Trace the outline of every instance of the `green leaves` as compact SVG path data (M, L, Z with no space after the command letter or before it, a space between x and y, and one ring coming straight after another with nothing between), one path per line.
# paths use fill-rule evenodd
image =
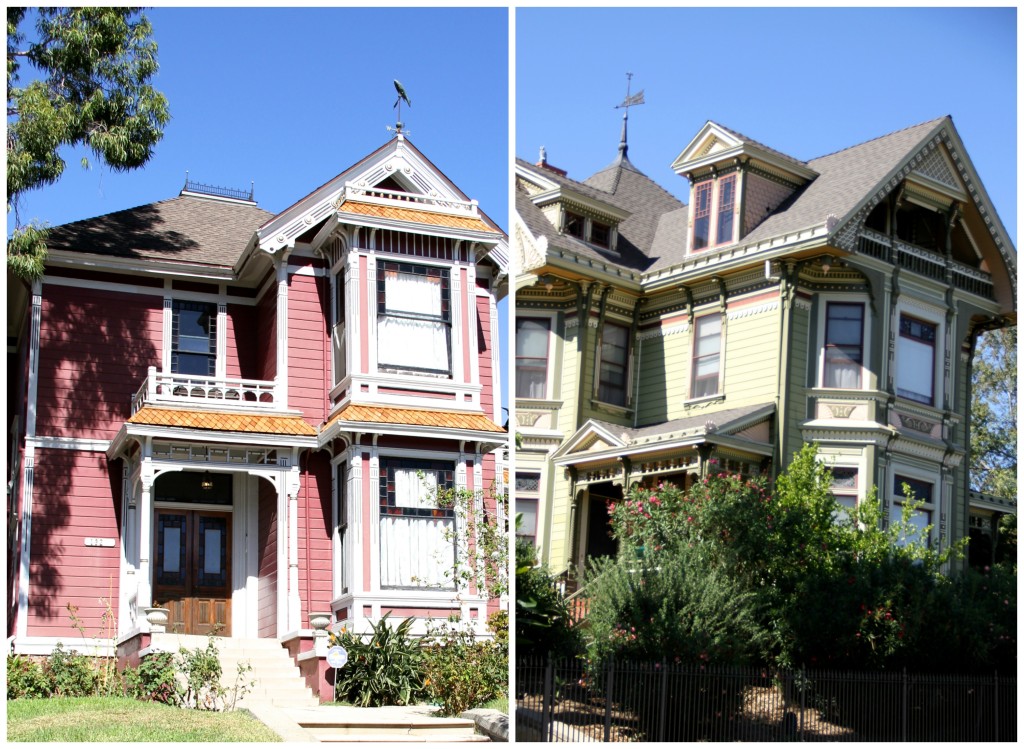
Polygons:
M348 664L337 673L337 695L358 706L408 705L423 692L422 655L418 641L410 638L408 634L414 620L411 616L392 629L389 623L389 614L385 614L374 626L368 642L361 636L344 630L340 635L330 633L331 643L343 645L348 653Z
M970 453L971 489L1009 498L1017 497L1016 471L1017 467L1017 358L1017 328L1012 327L985 333L979 338L974 358L972 387Z
M82 8L41 8L34 10L36 29L33 41L24 46L26 36L20 27L26 17L25 8L8 9L8 112L7 171L8 209L16 207L19 194L57 182L66 167L60 152L65 147L86 146L98 160L117 172L140 167L149 161L170 117L165 97L149 83L157 68L157 49L148 20L136 8ZM8 258L8 269L24 278L39 277L43 254L21 252L22 260ZM23 86L18 85L21 65L27 61L39 77Z

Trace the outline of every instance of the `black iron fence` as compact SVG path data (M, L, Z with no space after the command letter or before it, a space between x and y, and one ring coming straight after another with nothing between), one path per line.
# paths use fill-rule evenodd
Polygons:
M997 675L942 675L876 672L785 671L766 669L651 663L613 662L595 670L581 660L559 662L526 661L516 664L516 736L518 741L788 741L1016 741L1016 678Z

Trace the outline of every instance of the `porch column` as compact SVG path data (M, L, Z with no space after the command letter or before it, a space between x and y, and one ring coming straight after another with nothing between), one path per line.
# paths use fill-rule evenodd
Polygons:
M150 446L147 439L147 444L143 449L147 452L141 464L140 481L141 489L139 499L139 570L137 606L144 615L144 609L152 606L151 567L150 563L152 542L152 528L153 514L152 491L154 480L154 471L151 457L149 453Z
M277 474L275 482L278 494L277 501L277 526L276 530L277 576L276 590L277 604L277 637L281 638L288 633L288 606L289 602L288 593L288 529L289 523L288 504L288 489L285 472L281 472Z
M285 410L288 406L288 260L291 251L286 248L274 261L277 281L277 307L275 400L278 410Z
M295 632L301 628L301 603L299 591L298 550L298 528L299 524L298 507L298 496L300 484L300 477L298 465L297 450L293 449L292 454L292 464L287 479L287 490L289 507L287 524L288 532L288 632Z

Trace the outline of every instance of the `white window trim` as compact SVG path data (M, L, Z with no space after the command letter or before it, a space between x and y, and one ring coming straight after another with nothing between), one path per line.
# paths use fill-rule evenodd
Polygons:
M601 400L599 396L601 384L600 374L603 351L603 340L604 326L600 326L602 338L595 338L593 386L593 398L596 403L600 403L610 409L620 410L624 412L629 411L633 408L632 388L633 382L633 373L634 337L630 335L632 331L632 326L631 322L605 316L604 324L626 329L626 342L627 354L625 366L624 403L621 405Z
M727 331L727 314L723 313L717 303L712 306L708 307L701 311L694 310L689 322L689 349L686 361L687 370L685 403L694 403L725 398L725 382ZM695 350L696 349L698 321L703 318L719 314L722 322L720 333L719 356L718 385L716 393L703 396L693 396Z
M917 300L901 298L896 305L893 334L895 339L893 383L894 392L898 391L897 385L900 368L900 320L903 315L911 316L936 327L932 389L932 404L927 404L897 395L898 398L924 408L942 409L944 404L943 370L945 357L946 335L945 312L939 308Z
M862 304L864 309L861 372L861 391L874 389L872 380L876 378L876 374L872 371L871 352L872 336L871 303L868 294L822 294L818 296L819 306L816 335L817 347L816 386L820 389L831 391L845 391L850 389L840 388L829 388L825 386L825 367L827 308L829 303L843 303Z
M544 397L539 399L515 396L513 387L513 396L515 400L540 401L549 401L554 399L554 386L555 382L553 365L556 352L556 341L558 337L556 331L557 313L539 310L535 312L530 310L517 311L517 315L521 312L522 317L529 318L547 319L549 323L547 355L547 366ZM513 373L515 370L515 349L513 345L512 350L512 360ZM513 323L513 332L516 330Z
M888 499L885 521L888 526L894 507L903 507L905 499L901 488L896 485L896 476L902 476L933 485L932 501L923 503L919 509L929 512L931 529L926 542L930 545L936 541L939 525L939 515L942 509L943 493L943 482L940 469L938 474L933 470L924 469L905 462L892 462L887 473L887 485L883 488Z

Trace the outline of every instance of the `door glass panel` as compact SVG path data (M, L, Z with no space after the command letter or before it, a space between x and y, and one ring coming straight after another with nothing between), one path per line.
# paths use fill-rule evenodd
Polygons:
M224 587L226 583L227 550L225 541L226 531L226 522L224 518L199 516L198 550L199 568L197 572L197 585L203 587Z
M182 515L158 514L157 547L156 584L170 586L183 586L185 582L186 553L185 534L185 525L186 517Z

